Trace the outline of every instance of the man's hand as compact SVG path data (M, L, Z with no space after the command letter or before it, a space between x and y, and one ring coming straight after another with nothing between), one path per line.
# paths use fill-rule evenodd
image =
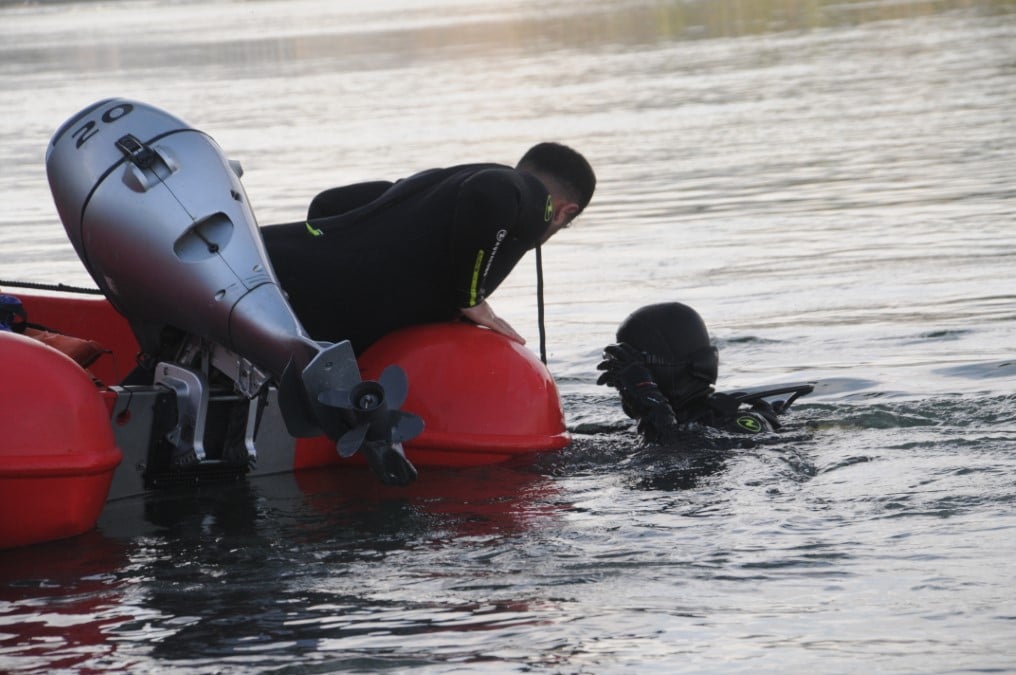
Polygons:
M479 325L484 326L511 339L521 344L525 344L525 339L519 334L504 320L497 316L487 302L488 301L484 301L474 306L466 308L461 308L461 313L463 317Z

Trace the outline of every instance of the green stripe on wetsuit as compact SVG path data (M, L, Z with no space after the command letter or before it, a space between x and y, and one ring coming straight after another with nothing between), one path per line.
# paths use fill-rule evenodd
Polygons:
M484 250L480 249L477 253L470 285L469 294L469 306L471 307L477 305L477 298L479 281L484 255Z

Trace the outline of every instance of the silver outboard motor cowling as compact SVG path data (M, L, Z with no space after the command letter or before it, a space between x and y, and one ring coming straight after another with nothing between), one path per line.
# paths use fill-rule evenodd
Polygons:
M154 352L160 327L169 325L220 344L243 355L278 378L292 357L302 369L319 350L303 329L285 299L271 269L247 196L236 172L211 138L175 117L146 104L113 98L84 110L58 130L47 153L47 172L57 208L71 241L90 274L116 308L132 323L144 351Z
M164 359L162 343L166 328L173 328L195 342L212 344L217 352L227 351L234 364L222 369L248 397L263 381L250 373L261 370L280 387L280 404L292 436L324 432L336 439L344 436L343 455L366 437L364 415L346 394L360 383L359 371L348 341L333 345L312 341L291 309L271 267L236 164L230 162L211 138L162 110L140 102L117 98L100 101L72 117L55 133L46 156L47 173L57 209L74 248L99 288L132 326L143 352ZM370 438L383 437L401 455L401 442L422 430L422 422L407 413L393 409L383 422L388 426L381 434L374 421ZM202 386L201 377L183 373L170 386L186 392ZM406 473L390 482L410 481L415 471L403 457ZM401 390L404 386L397 373L388 375L388 381ZM399 466L399 460L386 455L384 465ZM237 368L235 354L253 366Z

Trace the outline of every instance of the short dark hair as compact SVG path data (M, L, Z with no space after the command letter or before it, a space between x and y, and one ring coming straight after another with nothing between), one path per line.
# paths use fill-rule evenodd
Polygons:
M580 153L563 144L551 142L542 142L529 149L519 161L518 167L548 174L552 176L561 183L563 188L570 192L569 198L574 200L582 211L588 205L595 189L596 177L590 164Z

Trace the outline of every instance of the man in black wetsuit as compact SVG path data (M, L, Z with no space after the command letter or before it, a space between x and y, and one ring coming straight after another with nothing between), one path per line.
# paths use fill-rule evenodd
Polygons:
M619 389L624 412L638 421L638 430L649 443L665 443L699 427L710 427L731 432L753 434L776 430L781 426L777 418L798 396L811 392L814 386L805 383L727 393L714 392L718 368L718 351L711 345L705 323L694 309L680 303L673 302L646 306L634 312L621 323L616 335L618 342L607 347L598 369L603 371L597 382Z
M486 300L525 254L571 222L588 205L595 187L595 176L588 162L576 151L557 143L541 143L528 150L515 168L496 164L475 164L425 171L393 183L380 181L335 188L317 195L310 205L307 221L261 228L270 260L297 316L314 339L337 342L348 338L358 355L383 335L406 326L464 317L524 343L522 337L492 311Z

